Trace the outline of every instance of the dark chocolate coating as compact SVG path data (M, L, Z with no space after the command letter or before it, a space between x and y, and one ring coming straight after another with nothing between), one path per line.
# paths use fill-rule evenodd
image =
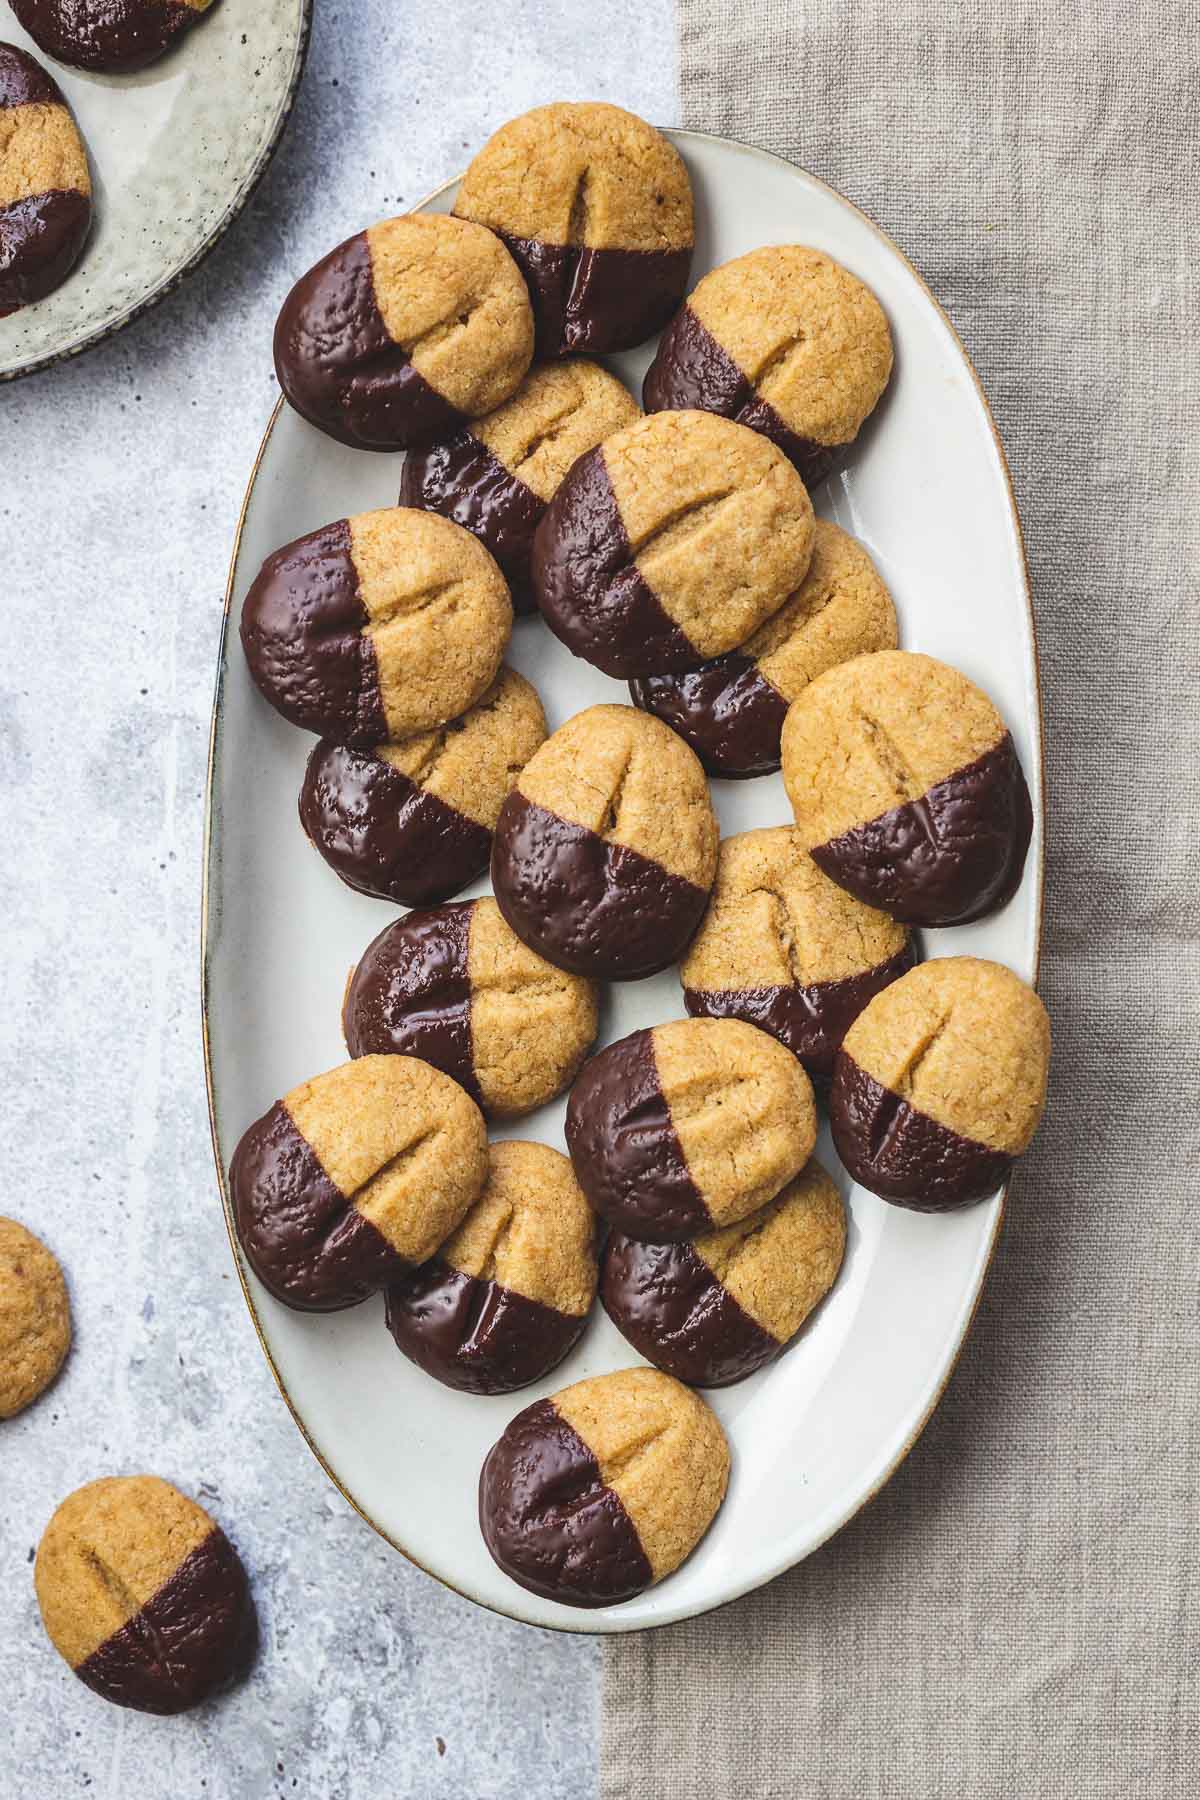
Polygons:
M362 631L369 619L360 598L348 520L342 519L294 541L267 558L245 598L241 619L241 640L251 674L266 698L290 722L340 742L370 746L388 739L374 647Z
M487 867L492 834L370 751L322 740L310 755L299 799L299 816L308 838L341 879L357 891L408 906L430 905L457 893Z
M31 104L67 104L64 95L53 77L26 51L10 43L0 41L0 110ZM20 14L20 0L13 10Z
M197 24L207 14L169 0L11 0L13 12L41 49L61 62L90 71L127 73L141 69L160 57L178 38Z
M513 1392L547 1375L578 1341L586 1323L586 1315L573 1316L522 1295L496 1281L472 1277L435 1258L387 1289L387 1325L399 1349L423 1370L450 1387L475 1394L493 1395Z
M691 247L675 251L652 251L556 245L499 232L500 237L519 266L529 288L535 318L537 358L544 360L576 353L598 355L634 348L662 328L685 294L692 255Z
M917 961L916 948L911 939L899 953L873 968L850 977L802 986L798 984L738 990L710 990L684 989L685 1010L693 1017L741 1019L773 1035L798 1057L816 1086L826 1087L832 1076L834 1060L847 1030L872 997L912 968Z
M568 1605L596 1607L631 1599L652 1583L652 1569L630 1517L615 1492L602 1481L598 1462L586 1444L547 1399L535 1403L516 1415L487 1456L480 1475L479 1523L486 1546L500 1568L526 1590Z
M87 1687L115 1704L158 1715L178 1714L223 1690L247 1670L257 1647L257 1620L246 1574L238 1554L218 1526L183 1560L150 1600L74 1670Z
M1032 831L1032 807L1026 782L1010 734L1006 733L992 750L929 789L925 794L810 850L821 870L854 896L905 924L934 927L965 924L999 909L1011 899L1020 883Z
M76 189L53 189L0 206L0 315L41 298L61 284L77 260L91 226L92 198ZM67 104L58 84L35 59L16 46L0 42L0 111L29 104Z
M697 409L717 413L764 435L784 451L810 490L842 464L849 446L825 446L792 431L769 402L762 398L725 349L685 304L665 331L643 384L643 404L646 411Z
M607 472L601 445L576 460L535 532L532 565L533 585L538 604L548 625L573 652L615 678L626 679L650 672L696 668L704 659L665 610L637 567Z
M628 980L648 976L677 961L699 925L707 903L707 892L625 846L610 844L592 830L563 820L514 789L503 803L493 842L491 872L494 895L505 918L520 939L549 961L570 972L601 979Z
M700 1387L725 1387L747 1378L778 1354L782 1345L747 1314L689 1243L648 1243L614 1232L608 1239L601 1270L600 1293L605 1310L623 1336L646 1359L683 1382Z
M364 951L347 989L343 1009L343 1029L350 1057L392 1053L419 1057L453 1077L478 1104L481 1100L472 1057L468 956L470 921L474 902L467 901L411 913L387 926Z
M842 1162L855 1181L885 1199L914 1210L932 1212L949 1210L994 1194L1007 1179L1013 1159L948 1129L876 1081L842 1048L837 1055L828 1104L834 1143Z
M629 682L631 696L638 707L666 722L694 750L708 774L722 778L743 779L773 772L780 768L780 738L789 704L760 672L754 659L736 650L688 672L642 676Z
M243 1134L230 1165L230 1190L238 1233L244 1251L259 1280L278 1300L301 1311L335 1311L357 1304L400 1276L407 1266L374 1225L340 1194L280 1101Z
M416 370L405 351L389 335L376 300L368 235L362 231L338 246L297 281L282 306L274 332L274 360L279 383L288 401L304 418L340 442L362 449L396 451L451 431L461 423L461 415Z
M713 1221L690 1173L658 1078L651 1031L643 1028L616 1042L588 1060L570 1093L565 1123L565 1138L576 1176L593 1210L619 1230L637 1239L663 1242L683 1240L713 1228Z
M402 472L399 505L437 512L475 535L496 560L509 585L517 614L534 614L538 607L531 583L531 562L534 533L548 505L502 464L485 445L464 428L442 442L408 451Z

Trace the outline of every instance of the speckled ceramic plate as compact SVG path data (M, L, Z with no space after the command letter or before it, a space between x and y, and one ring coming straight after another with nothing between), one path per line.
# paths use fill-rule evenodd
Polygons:
M842 1178L852 1217L846 1263L834 1292L790 1350L756 1377L711 1397L733 1444L733 1473L727 1500L707 1538L678 1573L628 1604L583 1613L527 1595L492 1564L476 1526L476 1482L484 1453L517 1410L565 1383L638 1360L598 1307L579 1346L552 1378L514 1397L481 1399L443 1389L397 1353L385 1331L381 1299L329 1318L292 1313L265 1293L238 1256L238 1267L263 1346L298 1424L332 1479L382 1535L440 1579L491 1608L528 1622L593 1633L657 1626L714 1607L766 1581L822 1544L889 1476L917 1436L943 1388L975 1307L1000 1221L1001 1199L938 1218L891 1208ZM904 646L942 656L988 688L1011 727L1033 792L1038 826L1020 894L1000 915L966 929L926 933L926 953L978 952L1033 978L1039 944L1042 794L1037 666L1021 537L1001 448L980 389L955 333L914 270L870 221L827 187L773 156L699 134L672 133L691 170L700 208L696 274L765 242L803 241L823 248L868 281L889 312L898 349L895 378L847 473L819 494L819 507L867 542L898 600ZM312 740L277 717L251 685L235 629L243 594L265 556L284 542L345 513L395 502L401 459L340 448L282 407L271 420L251 482L234 554L213 728L204 958L210 1103L220 1181L241 1131L291 1085L344 1059L338 1015L347 969L396 909L348 891L304 841L295 800ZM627 699L624 688L577 660L536 619L517 622L510 658L540 689L552 727L593 701ZM675 975L609 989L601 1041L682 1013ZM781 779L712 784L724 832L790 820ZM504 1132L563 1145L561 1102ZM635 388L651 352L616 359ZM453 204L453 184L427 203L440 211ZM837 1172L826 1133L817 1153Z
M308 42L312 0L219 0L210 13L158 62L133 75L97 75L69 68L44 55L6 7L0 4L0 38L25 48L50 70L73 109L90 154L96 222L78 265L57 291L0 321L0 380L13 378L92 347L164 297L200 262L244 206L279 142L302 73Z

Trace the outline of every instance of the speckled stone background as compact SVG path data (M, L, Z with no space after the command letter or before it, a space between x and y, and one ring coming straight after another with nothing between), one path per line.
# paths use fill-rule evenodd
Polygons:
M666 124L676 117L675 49L669 0L513 0L399 7L382 0L318 0L309 67L283 147L250 207L187 287L131 329L79 361L0 390L0 916L3 941L0 1086L6 1185L0 1206L42 1234L66 1266L74 1308L76 1347L55 1390L0 1432L0 1795L47 1800L78 1794L237 1800L258 1796L583 1800L596 1789L598 1654L593 1641L527 1630L482 1612L402 1562L341 1500L302 1444L263 1362L235 1280L211 1164L198 1030L200 841L211 691L229 544L252 458L276 392L269 354L271 320L289 281L348 230L412 203L452 172L503 118L549 98L611 98ZM172 1722L109 1708L72 1678L41 1634L29 1566L44 1522L67 1491L98 1474L149 1470L179 1482L228 1526L254 1575L264 1643L252 1681L227 1699Z

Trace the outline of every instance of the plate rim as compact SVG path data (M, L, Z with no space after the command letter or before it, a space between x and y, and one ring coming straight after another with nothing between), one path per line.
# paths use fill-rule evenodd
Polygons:
M164 276L159 283L130 304L118 316L96 327L77 341L34 357L31 361L0 372L0 384L13 382L72 360L116 335L169 297L195 272L245 210L275 155L292 112L306 66L312 31L314 0L300 0L301 17L291 74L270 133L253 167L208 234L184 262ZM241 517L237 534L240 541Z
M369 1513L348 1488L311 1436L273 1357L243 1267L217 1129L209 1018L209 954L210 886L215 877L214 778L223 717L225 667L234 590L246 520L269 443L286 402L281 393L271 411L251 468L234 532L222 612L205 781L200 922L201 1032L211 1146L234 1267L262 1354L293 1421L313 1457L344 1500L395 1551L443 1587L487 1611L525 1627L599 1638L660 1630L727 1607L805 1561L855 1518L882 1490L913 1449L940 1402L958 1364L980 1304L1004 1220L1010 1183L1000 1189L990 1236L983 1250L980 1278L952 1355L926 1406L876 1481L798 1557L783 1561L722 1599L667 1619L611 1626L598 1633L586 1618L534 1622L474 1594L424 1564ZM992 439L1007 498L1019 566L1033 665L1033 698L1037 722L1036 799L1041 826L1034 869L1033 984L1040 974L1044 926L1046 822L1045 720L1039 651L1026 544L1007 456L981 380L957 328L915 265L871 215L832 185L788 158L725 134L678 127L658 127L672 141L716 143L786 167L825 191L857 216L910 273L954 340L969 374ZM463 178L455 174L425 195L408 210L420 212Z

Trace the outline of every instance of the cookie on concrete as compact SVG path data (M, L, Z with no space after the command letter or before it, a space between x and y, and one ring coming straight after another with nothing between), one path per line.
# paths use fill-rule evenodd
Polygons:
M263 695L289 721L337 742L369 747L437 729L477 705L497 677L513 625L508 587L494 561L471 534L432 513L387 507L336 521L287 545L267 558L246 596L241 616L241 640L251 674Z
M604 103L558 103L536 108L501 127L471 162L460 186L453 212L495 230L520 266L533 298L539 359L579 352L602 354L628 349L644 341L667 322L685 292L694 242L693 206L689 178L681 157L661 134L634 114Z
M233 1545L207 1512L163 1479L143 1475L96 1480L75 1491L57 1508L42 1537L35 1566L35 1585L43 1623L55 1648L85 1685L112 1703L155 1714L177 1714L219 1693L247 1670L257 1643L256 1615L245 1571Z
M523 1588L566 1605L596 1607L627 1601L676 1570L707 1532L726 1494L730 1463L728 1445L716 1416L693 1391L655 1369L634 1368L582 1381L528 1407L514 1418L487 1457L480 1478L479 1515L484 1541L497 1564Z
M566 1143L579 1181L593 1208L619 1232L648 1241L675 1242L739 1222L767 1204L805 1165L815 1145L817 1124L812 1086L799 1062L774 1038L741 1020L689 1019L640 1030L608 1046L586 1064L570 1095L565 1126Z
M55 1381L71 1344L71 1321L68 1294L61 1266L50 1250L18 1221L0 1216L0 1420L12 1418L36 1399Z
M661 723L628 707L601 704L574 716L547 740L522 770L502 808L493 843L491 873L496 900L511 927L526 944L560 968L593 978L634 979L656 972L678 958L700 922L716 867L717 826L702 768L682 740Z
M830 1121L838 1154L855 1180L887 1200L919 1211L942 1211L987 1197L1007 1180L1014 1159L1027 1148L1039 1124L1045 1101L1050 1052L1050 1026L1044 1007L1033 989L1002 965L968 956L925 962L875 997L849 1029L836 1061L830 1100Z
M42 51L64 63L93 72L130 73L153 63L201 20L215 0L12 0L13 12Z
M507 1394L542 1378L561 1362L583 1332L596 1290L595 1221L565 1155L541 1143L507 1141L490 1145L487 1184L461 1224L429 1262L405 1275L387 1289L387 1324L399 1349L421 1368L450 1387L477 1394Z
M61 284L77 262L90 228L92 216L92 186L87 155L72 113L57 83L28 53L13 45L0 42L0 317L45 296Z
M421 1057L456 1080L490 1118L512 1118L551 1101L569 1085L597 1034L597 993L594 983L552 965L522 943L506 923L495 900L489 897L412 912L388 926L365 950L346 988L342 1024L350 1056L397 1054Z
M906 924L934 927L967 923L1005 906L1019 887L1032 830L1031 800L1011 736L988 696L958 671L928 656L888 650L840 664L811 683L789 709L782 736L783 778L803 842L823 872L858 898Z
M657 413L619 431L576 463L539 524L534 540L533 581L540 609L552 630L577 655L620 679L692 669L739 646L784 605L806 576L813 550L814 518L807 490L781 451L755 432L706 412Z
M516 391L533 358L533 321L527 292L519 268L494 234L461 219L431 212L388 219L347 239L298 280L282 306L274 333L275 368L283 394L301 416L338 441L362 449L395 451L450 433L467 420L490 412Z
M431 1256L462 1219L482 1189L487 1167L486 1133L481 1112L457 1082L414 1057L376 1055L344 1064L293 1089L250 1126L239 1142L230 1167L230 1195L242 1248L257 1277L274 1297L301 1311L331 1311L354 1305Z
M885 389L894 363L891 336L884 310L868 287L830 257L803 245L764 247L718 267L703 278L664 334L643 386L647 412L668 408L700 408L719 413L763 433L785 451L810 488L839 466Z

